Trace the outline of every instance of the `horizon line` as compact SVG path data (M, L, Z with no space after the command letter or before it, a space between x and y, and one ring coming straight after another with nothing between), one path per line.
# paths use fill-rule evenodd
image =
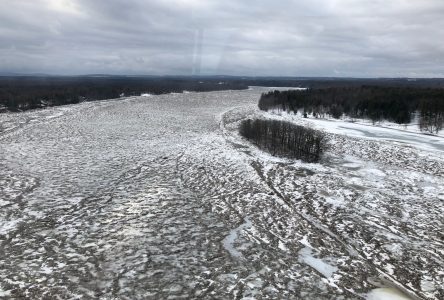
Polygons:
M261 79L265 78L306 79L376 79L398 79L413 80L436 79L444 79L444 77L410 77L406 76L394 77L363 77L341 76L313 76L281 75L227 75L223 74L205 75L191 75L169 74L158 75L146 74L116 74L96 73L87 74L89 73L81 74L73 74L69 75L65 74L31 73L24 73L6 72L4 73L0 73L0 77L150 77L154 78L169 77L202 78L216 77L225 78L234 78L247 79L256 78Z

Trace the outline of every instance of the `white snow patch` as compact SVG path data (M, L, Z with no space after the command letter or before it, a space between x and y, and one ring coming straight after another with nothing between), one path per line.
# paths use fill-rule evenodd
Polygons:
M403 294L399 291L395 289L391 288L378 288L373 290L367 295L366 299L369 300L410 300L410 298Z
M280 241L279 240L278 246L280 250L288 252L286 251L290 250L285 246L284 242Z
M5 201L0 199L0 207L5 206L10 204L10 202L9 201Z
M11 231L15 229L20 222L22 220L16 219L14 220L6 221L2 221L2 224L0 228L0 234L5 235L9 233Z
M223 245L226 250L230 253L230 255L236 258L241 258L243 257L241 253L233 245L235 241L238 237L240 231L251 227L252 226L252 222L250 221L248 217L245 218L245 223L242 224L236 228L232 229L229 234L223 241Z
M378 169L374 168L367 168L369 169L364 169L363 172L367 173L369 175L373 175L379 177L384 177L387 175L384 172Z
M433 281L430 280L431 278L427 279L422 279L421 282L421 290L427 292L431 292L435 291L436 288L433 282Z
M309 242L308 239L307 235L306 235L300 240L299 241L300 243L307 247L312 248L313 248Z
M320 273L327 278L331 277L338 269L337 267L328 264L322 260L314 257L313 258L312 249L305 247L299 251L299 257L300 261L308 265L316 270Z
M344 201L342 197L327 197L326 196L325 201L335 207L340 206L342 206L344 203Z
M11 295L11 291L9 290L10 291L5 291L0 288L0 297L9 297Z
M52 274L53 270L53 269L45 264L43 265L42 265L41 269L41 273L48 274Z

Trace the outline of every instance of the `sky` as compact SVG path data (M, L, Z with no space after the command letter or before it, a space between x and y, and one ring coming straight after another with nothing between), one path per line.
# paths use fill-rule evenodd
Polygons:
M38 73L68 75L92 74L163 75L229 75L252 76L315 76L338 77L444 77L444 0L438 0L254 0L25 0L0 0L0 73Z

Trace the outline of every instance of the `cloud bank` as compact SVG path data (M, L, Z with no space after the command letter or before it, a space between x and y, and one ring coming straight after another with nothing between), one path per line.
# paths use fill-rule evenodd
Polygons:
M444 77L444 0L305 0L261 1L243 0L61 0L0 0L0 72L35 72L68 75L98 73L114 74L191 75L207 75L216 74L262 76L274 75L297 76L380 77Z

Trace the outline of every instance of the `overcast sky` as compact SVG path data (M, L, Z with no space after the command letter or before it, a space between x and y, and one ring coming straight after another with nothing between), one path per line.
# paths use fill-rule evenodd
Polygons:
M88 74L95 73L118 74L188 75L197 74L316 76L389 77L444 77L444 0L276 0L270 1L248 0L0 0L0 72L67 74Z

